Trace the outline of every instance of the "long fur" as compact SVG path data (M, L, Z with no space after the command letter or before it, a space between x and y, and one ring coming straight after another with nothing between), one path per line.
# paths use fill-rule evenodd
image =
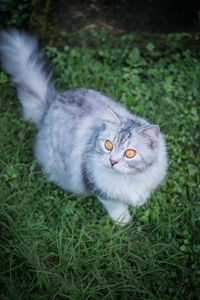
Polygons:
M18 96L22 106L25 120L32 120L38 127L50 102L55 98L56 94L52 80L52 72L48 65L44 56L38 49L37 40L33 37L25 33L20 32L14 29L0 32L0 51L2 66L7 73L11 75L11 80L17 88Z
M52 71L46 71L46 63L43 55L38 49L36 39L26 34L13 30L11 31L3 31L0 36L0 52L3 69L11 75L11 79L17 88L19 99L22 105L25 119L34 121L38 129L35 148L35 155L38 161L43 167L45 173L49 175L49 180L54 182L63 188L74 193L84 195L95 195L104 206L112 219L123 224L129 222L130 218L128 207L143 205L150 196L151 191L156 188L165 176L167 168L167 156L164 136L159 131L159 126L150 124L145 120L130 113L125 107L108 97L94 90L84 89L71 90L60 94L55 91L52 79ZM134 149L135 157L127 158L125 154L127 149ZM113 150L107 150L104 143L109 139L113 144ZM116 162L113 166L112 161Z

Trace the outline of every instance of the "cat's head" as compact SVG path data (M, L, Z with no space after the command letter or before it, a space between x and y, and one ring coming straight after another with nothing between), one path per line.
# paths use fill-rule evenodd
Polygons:
M105 124L103 128L100 132L97 138L96 145L96 151L103 165L111 170L126 174L143 172L145 170L155 162L158 154L158 139L160 130L158 125L143 124L143 123L133 119L125 119L120 117L112 111L112 117Z

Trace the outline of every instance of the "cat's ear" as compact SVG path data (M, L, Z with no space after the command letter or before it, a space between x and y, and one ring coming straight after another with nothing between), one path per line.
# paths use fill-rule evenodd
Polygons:
M112 125L120 124L120 116L109 106L107 106L105 114L106 114L106 122L107 126L112 127L114 126Z
M149 142L149 146L152 148L154 148L156 146L158 137L160 132L160 129L158 125L148 125L150 126L146 126L138 129L138 133Z

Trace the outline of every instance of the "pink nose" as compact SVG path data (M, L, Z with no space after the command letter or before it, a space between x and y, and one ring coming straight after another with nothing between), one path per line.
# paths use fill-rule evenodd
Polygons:
M110 159L110 162L112 166L113 166L118 163L118 162Z

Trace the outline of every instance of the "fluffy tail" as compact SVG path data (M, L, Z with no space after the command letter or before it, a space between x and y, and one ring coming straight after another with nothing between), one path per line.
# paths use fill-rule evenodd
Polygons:
M24 117L27 120L31 120L38 126L39 126L45 112L49 105L54 99L56 97L56 93L52 78L52 72L48 66L43 54L39 51L36 39L28 34L20 32L14 29L6 31L2 31L0 34L0 59L4 70L11 75L11 79L17 89L19 99L22 105Z

